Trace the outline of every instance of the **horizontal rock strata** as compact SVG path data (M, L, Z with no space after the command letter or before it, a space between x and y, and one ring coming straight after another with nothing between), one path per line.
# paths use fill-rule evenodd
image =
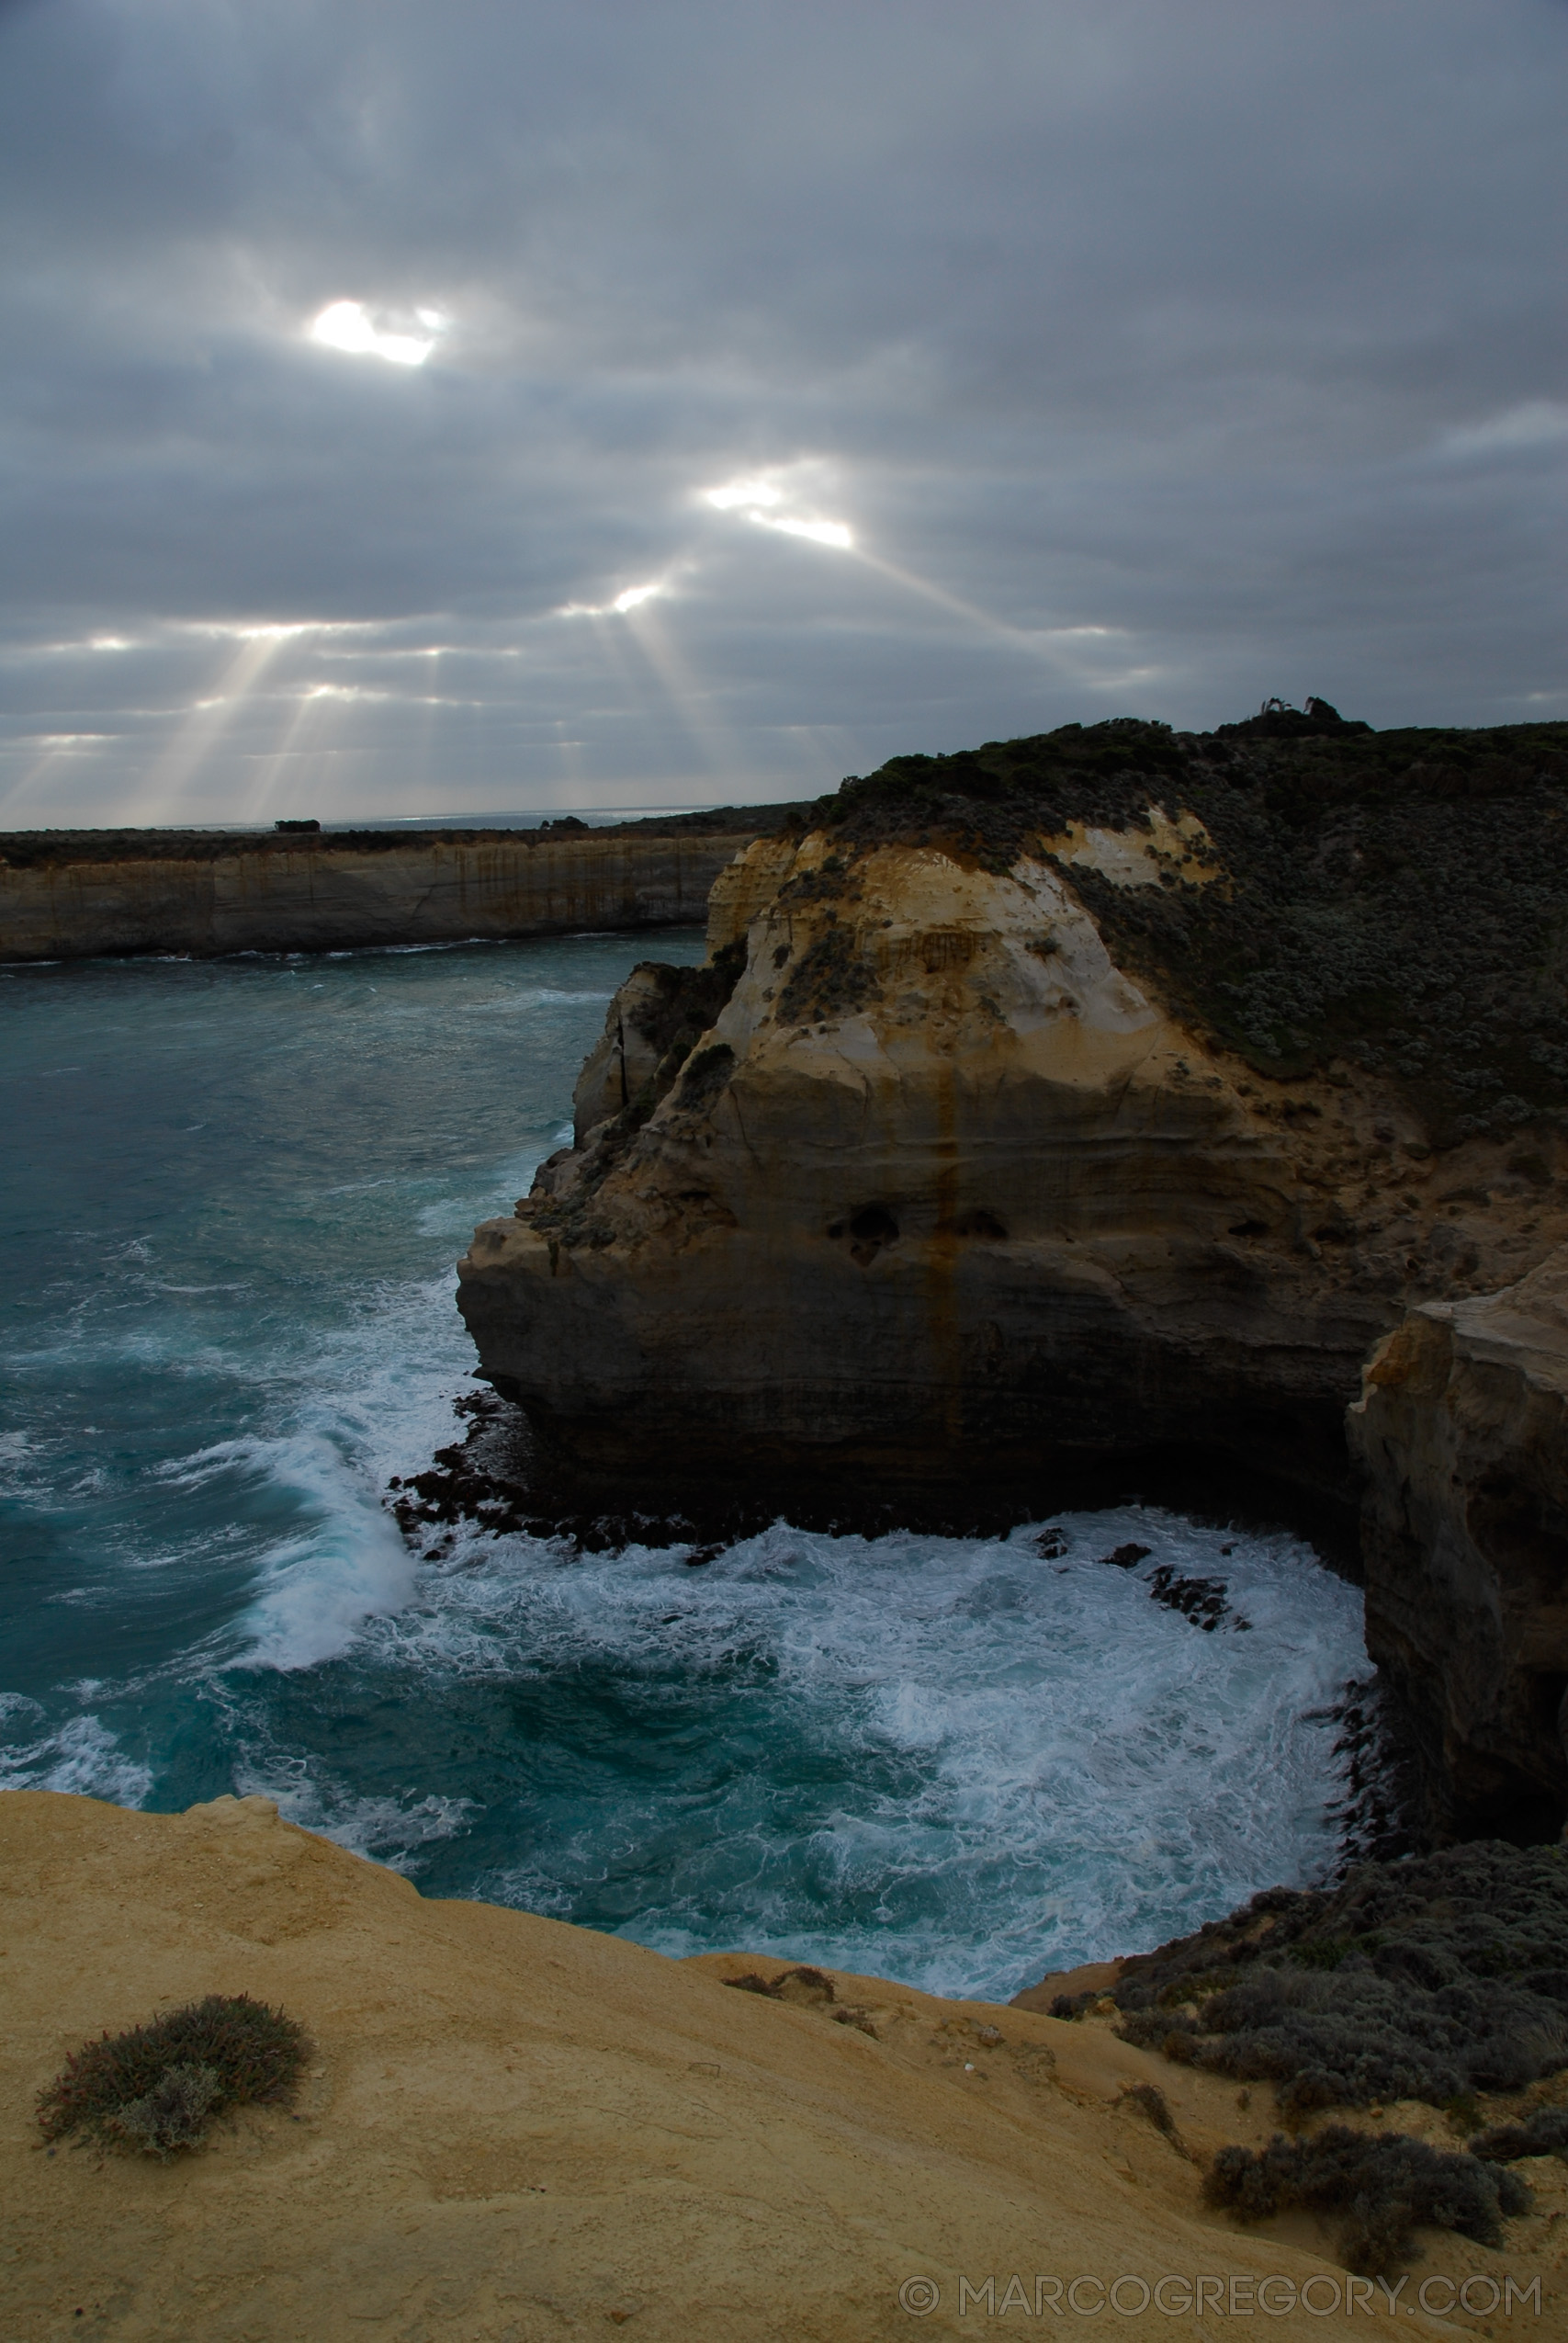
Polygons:
M714 890L709 945L739 973L707 1030L668 1054L658 1080L625 1037L649 1016L646 970L617 1003L581 1096L577 1146L551 1162L514 1216L485 1223L460 1268L462 1306L487 1373L570 1457L598 1471L647 1476L680 1457L698 1477L773 1468L961 1480L1150 1450L1209 1450L1342 1498L1354 1487L1341 1426L1364 1357L1413 1296L1517 1274L1568 1229L1556 1193L1506 1172L1501 1149L1480 1139L1436 1160L1412 1111L1360 1072L1272 1082L1179 1022L1115 963L1068 875L1086 858L1122 889L1208 884L1201 836L1151 809L1145 828L1102 840L1091 829L998 869L937 843L878 845L845 866L827 834L761 840L724 872Z
M723 835L577 832L564 837L521 832L274 840L199 840L182 856L175 840L159 838L159 852L107 851L97 860L77 842L55 857L32 840L26 862L0 858L0 958L23 961L154 952L204 956L250 951L301 951L701 922L713 878L752 833L743 825Z

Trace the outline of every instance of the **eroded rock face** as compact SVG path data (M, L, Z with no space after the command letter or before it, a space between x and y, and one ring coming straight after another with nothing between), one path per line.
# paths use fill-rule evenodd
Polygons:
M941 1479L1046 1470L1055 1461L1197 1444L1348 1499L1353 1485L1340 1427L1364 1356L1413 1296L1518 1273L1568 1229L1523 1178L1494 1194L1502 1157L1474 1147L1442 1160L1442 1188L1469 1178L1473 1204L1439 1205L1434 1160L1409 1113L1344 1069L1337 1081L1268 1083L1195 1037L1117 968L1063 869L1026 856L1003 874L934 846L887 845L842 866L825 836L761 841L719 877L710 911L713 950L745 941L745 966L726 1005L652 1111L583 1125L614 1102L599 1065L580 1104L579 1141L510 1217L485 1223L460 1268L460 1303L488 1374L580 1465L637 1477L680 1460L696 1477L735 1477L762 1463ZM1112 884L1154 887L1202 842L1152 817L1136 855L1120 839Z
M14 867L0 849L0 959L33 960L158 951L205 956L250 951L310 951L453 939L514 937L701 921L712 879L741 843L737 837L630 836L587 832L547 839L536 832L355 839L221 841L223 851L175 851L62 855Z
M1413 1309L1374 1352L1348 1421L1350 1438L1370 1476L1364 1519L1369 1649L1392 1676L1416 1723L1439 1826L1461 1836L1483 1832L1523 1838L1555 1835L1568 1804L1564 1694L1568 1692L1568 1249L1560 1249L1525 1278L1499 1293Z

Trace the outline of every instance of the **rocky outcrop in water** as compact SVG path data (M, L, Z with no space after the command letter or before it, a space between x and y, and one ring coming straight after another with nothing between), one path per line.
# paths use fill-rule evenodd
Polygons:
M1374 1352L1348 1421L1351 1442L1369 1475L1363 1529L1369 1648L1397 1687L1413 1719L1441 1823L1461 1835L1494 1828L1512 1836L1554 1834L1568 1803L1568 1249L1560 1249L1525 1278L1499 1293L1415 1307Z
M1350 1492L1341 1420L1368 1350L1401 1314L1405 1296L1525 1267L1568 1219L1483 1140L1436 1160L1409 1106L1359 1072L1272 1084L1178 1020L1118 965L1062 867L1026 855L1000 873L936 845L874 847L846 875L829 837L759 842L715 888L710 940L745 963L707 1031L680 1057L600 1047L580 1095L578 1145L552 1161L514 1216L485 1224L462 1264L460 1302L488 1373L580 1465L656 1479L677 1456L690 1474L723 1480L764 1466L911 1478L1037 1473L1077 1461L1197 1444L1325 1492ZM1154 825L1105 855L1124 886L1152 887L1196 842ZM611 1032L636 1031L655 979L640 970L611 1013Z
M1568 1791L1556 1713L1568 1680L1551 1397L1536 1368L1469 1351L1501 1307L1466 1297L1517 1286L1568 1240L1568 1065L1558 1042L1568 1002L1552 940L1568 911L1565 727L1372 736L1318 707L1187 740L1153 726L1108 724L942 759L902 758L736 858L714 886L708 970L637 972L580 1087L576 1134L510 1217L485 1223L460 1268L460 1302L489 1376L589 1487L802 1489L950 1489L1063 1503L1075 1478L1108 1466L1145 1490L1179 1460L1226 1503L1247 1468L1355 1516L1366 1459L1376 1489L1367 1538L1372 1647L1417 1712L1440 1825L1529 1837L1557 1827ZM1343 1428L1367 1356L1398 1327L1377 1368L1351 1454ZM1540 1299L1529 1305L1534 1360L1547 1349Z

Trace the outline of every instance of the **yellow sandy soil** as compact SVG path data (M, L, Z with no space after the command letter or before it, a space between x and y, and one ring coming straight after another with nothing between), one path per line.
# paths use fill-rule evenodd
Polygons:
M737 1954L677 1964L615 1940L491 1906L424 1900L402 1879L280 1821L266 1800L222 1801L172 1817L129 1812L81 1798L18 1792L0 1799L0 2343L109 2334L129 2343L317 2343L317 2337L525 2343L628 2329L649 2343L862 2343L862 2338L1041 2332L1179 2337L1258 2334L1247 2281L1316 2280L1323 2316L1287 2311L1265 2333L1327 2337L1458 2331L1406 2308L1416 2283L1442 2273L1543 2280L1542 2314L1458 2321L1501 2336L1568 2333L1561 2167L1542 2159L1540 2211L1516 2227L1506 2255L1437 2239L1390 2315L1381 2295L1336 2311L1346 2280L1310 2223L1243 2232L1201 2210L1196 2161L1226 2138L1261 2139L1269 2108L1238 2108L1235 2088L1131 2050L1093 2019L1071 2026L1023 2009L942 2001L876 1980L837 1977L834 2005L791 2004L726 1987L725 1976L787 1965ZM42 2147L32 2100L83 2039L212 1992L246 1992L283 2006L310 2027L317 2050L297 2111L244 2111L220 2126L209 2146L169 2162ZM1119 2095L1145 2079L1164 2088L1183 2138L1175 2146ZM1080 2285L1074 2309L1034 2308L1036 2277ZM922 2318L899 2306L900 2285L932 2281L941 2301ZM1201 2319L1182 2308L1184 2281L1222 2281ZM997 2316L961 2289L996 2279ZM1127 2316L1094 2307L1118 2277ZM1163 2278L1170 2315L1135 2305Z

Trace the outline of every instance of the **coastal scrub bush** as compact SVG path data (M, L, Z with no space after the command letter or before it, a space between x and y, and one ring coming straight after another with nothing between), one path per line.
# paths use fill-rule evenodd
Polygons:
M209 1996L144 2025L85 2044L38 2098L38 2120L47 2141L70 2135L167 2157L175 2149L198 2145L215 2115L246 2102L288 2103L295 2092L310 2046L304 2028L285 2013L247 1997Z
M1334 2124L1307 2141L1292 2142L1278 2134L1260 2153L1233 2145L1217 2152L1203 2185L1206 2202L1248 2223L1298 2208L1346 2217L1339 2242L1344 2263L1352 2272L1385 2275L1412 2255L1415 2228L1425 2225L1456 2232L1487 2247L1503 2243L1502 2218L1528 2212L1531 2195L1517 2177L1465 2153L1440 2151L1402 2134L1371 2136Z
M646 962L638 964L632 975L645 979L646 989L631 1013L631 1021L641 1036L661 1059L675 1045L683 1044L683 1058L726 1007L745 964L745 945L739 942L725 947L709 961L695 966Z
M1483 2132L1470 2142L1471 2154L1495 2163L1507 2163L1522 2157L1555 2153L1568 2156L1568 2106L1556 2105L1538 2109L1517 2122L1506 2123Z
M781 1025L818 1020L835 1014L850 1013L882 994L874 966L861 954L851 928L831 923L812 943L793 969L777 1002L776 1018Z
M1446 2107L1478 2090L1512 2090L1568 2067L1568 1850L1482 1841L1406 1862L1360 1864L1334 1888L1265 1891L1225 1919L1124 1963L1109 1993L1122 2014L1122 2038L1174 2059L1245 2081L1271 2080L1281 2111L1299 2117L1322 2108L1405 2098ZM1054 2014L1077 2016L1085 1997L1059 1997Z
M736 1063L734 1050L728 1044L715 1043L699 1051L687 1061L680 1090L680 1104L687 1107L697 1107L708 1104L730 1079Z

